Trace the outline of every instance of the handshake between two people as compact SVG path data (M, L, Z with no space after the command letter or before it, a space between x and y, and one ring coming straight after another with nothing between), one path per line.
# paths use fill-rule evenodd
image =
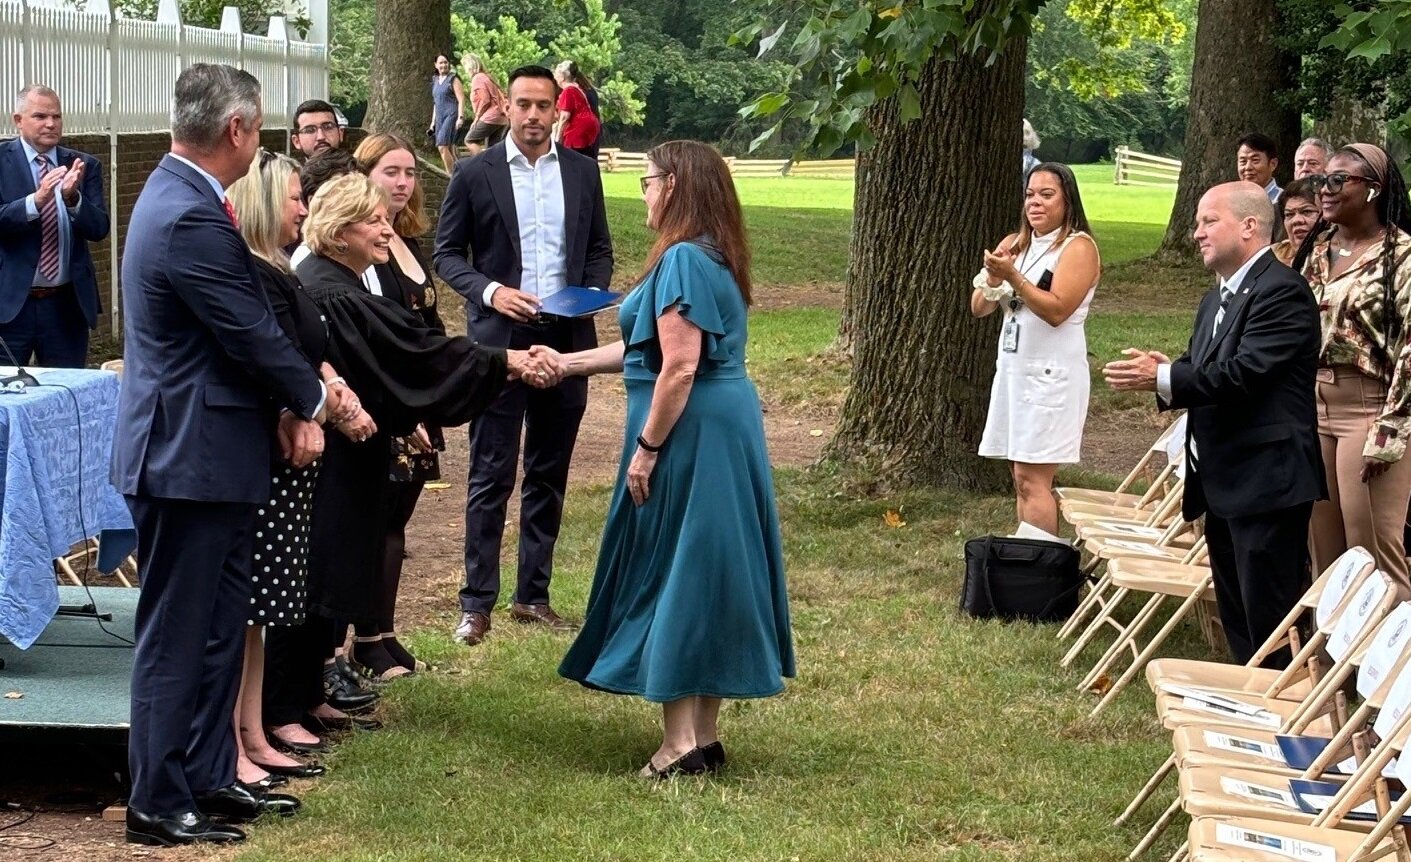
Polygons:
M533 345L527 350L506 350L509 380L518 380L533 387L543 389L555 386L565 377L570 375L565 357L557 351L544 345Z

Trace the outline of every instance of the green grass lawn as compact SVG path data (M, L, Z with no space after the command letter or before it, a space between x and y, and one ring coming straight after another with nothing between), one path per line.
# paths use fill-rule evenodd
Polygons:
M1170 749L1140 682L1097 720L1086 718L1095 698L1075 689L1083 670L1061 670L1053 628L973 622L956 612L963 540L1011 522L1012 500L915 489L883 498L861 497L849 477L825 466L776 473L800 673L781 698L727 705L721 726L734 763L720 777L649 785L630 777L657 745L657 709L640 701L585 691L555 675L567 639L499 622L486 643L472 650L450 643L451 601L434 628L410 634L411 646L440 670L392 685L385 699L387 730L349 738L330 756L331 774L300 789L307 807L297 818L258 826L237 858L254 862L439 862L443 860L711 860L909 862L998 860L1112 862L1122 859L1171 795L1169 786L1134 825L1116 828L1110 822ZM1096 366L1131 342L1176 350L1185 339L1199 277L1134 261L1157 247L1171 196L1103 184L1106 167L1080 168L1090 212L1114 214L1097 226L1109 268L1087 331ZM845 267L851 184L839 180L742 180L761 281L839 283ZM838 314L825 308L789 308L755 313L751 323L750 370L774 403L838 401L847 369L820 356L834 336ZM577 616L585 604L609 489L574 487L568 495L555 569L555 604ZM640 260L646 240L633 176L607 177L620 260ZM1167 653L1208 656L1189 626ZM1183 836L1180 823L1150 857L1166 858ZM1095 410L1124 405L1103 398L1095 386ZM887 526L887 512L899 511L905 526Z

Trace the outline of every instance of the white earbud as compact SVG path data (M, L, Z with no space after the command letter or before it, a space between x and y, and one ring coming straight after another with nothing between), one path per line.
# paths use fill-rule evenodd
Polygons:
M1379 193L1379 189L1375 186L1370 188L1368 194L1367 198L1367 202L1371 202L1377 197Z

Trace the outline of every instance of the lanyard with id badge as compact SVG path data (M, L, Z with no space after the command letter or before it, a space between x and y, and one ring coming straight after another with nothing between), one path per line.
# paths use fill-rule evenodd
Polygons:
M1003 352L1010 353L1017 353L1020 333L1020 325L1015 315L1019 308L1023 304L1017 293L1008 300L1010 313L1006 318L1002 328L1000 339L1000 347ZM1053 275L1051 270L1046 270L1036 283L1037 288L1046 291L1051 290L1051 284ZM1021 278L1027 278L1029 271L1045 257L1047 249L1035 259L1020 269ZM1033 249L1031 244L1030 249L1026 250L1026 257Z

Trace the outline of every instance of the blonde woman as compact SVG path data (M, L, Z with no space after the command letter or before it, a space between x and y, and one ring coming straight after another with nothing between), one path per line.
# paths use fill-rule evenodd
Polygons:
M306 592L311 512L321 463L316 461L304 468L274 464L270 499L258 512L257 530L272 540L256 544L242 681L236 707L237 777L241 782L271 786L271 775L306 778L322 774L322 766L305 764L274 749L266 735L264 717L265 637L268 632L276 701L293 699L296 705L291 715L274 721L276 740L309 743L298 725L304 711L329 707L321 701L321 655L293 648L306 621ZM318 310L292 277L284 248L297 240L305 214L296 161L261 149L246 175L232 184L227 193L238 219L241 232L255 257L257 273L283 330L320 374L329 388L352 392L325 359L326 341ZM353 436L370 434L375 427L355 397L345 396L345 409L337 427Z
M322 616L376 628L381 614L377 596L391 495L392 438L412 435L419 424L459 426L482 414L511 376L539 386L557 383L556 370L523 351L486 348L465 337L446 337L393 299L369 292L361 277L371 266L388 263L389 248L395 237L387 192L365 176L355 173L331 180L316 192L304 228L304 241L312 253L297 267L300 281L327 321L330 359L358 392L378 427L365 446L334 437L327 441L314 516L310 564L310 607Z

